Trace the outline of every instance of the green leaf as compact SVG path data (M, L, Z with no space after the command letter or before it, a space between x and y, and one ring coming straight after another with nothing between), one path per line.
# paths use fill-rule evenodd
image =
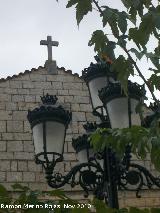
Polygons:
M56 196L62 199L66 199L67 197L65 194L65 192L61 190L57 189L58 190L53 190L46 193L52 196Z
M21 184L15 183L17 184L13 184L12 187L14 190L20 189L21 190L25 191L25 192L29 190L30 189L26 186L22 186Z
M78 3L78 0L69 0L66 6L66 8L68 8Z
M104 11L103 9L103 17L102 21L103 23L103 27L105 27L105 26L109 21L110 20L112 19L112 16L114 16L113 10L106 6L105 9Z
M102 30L98 30L94 31L90 40L88 44L90 46L94 45L95 46L94 48L95 52L99 52L97 53L102 54L107 45L106 45L108 41L108 38L107 37Z
M160 212L160 208L151 208L151 213L159 213Z
M135 54L138 59L141 60L145 53L143 52L145 51L138 52L135 48L131 48L130 51Z
M127 94L128 81L127 81L130 75L134 75L134 69L132 63L128 60L130 59L125 59L124 56L120 55L113 63L112 65L112 69L117 73L117 79L121 82L122 88L123 88L125 93Z
M148 80L149 83L152 88L155 87L156 89L160 89L160 76L155 75L157 74L152 74L150 78Z
M132 4L131 0L122 0L122 2L127 9L129 9L130 8Z
M125 12L121 12L120 14L119 12L118 25L118 26L122 33L123 33L124 35L127 30L127 16Z
M79 24L85 15L88 14L89 11L92 11L92 0L69 0L67 5L66 7L68 8L74 5L76 5L76 15L77 23L79 26Z

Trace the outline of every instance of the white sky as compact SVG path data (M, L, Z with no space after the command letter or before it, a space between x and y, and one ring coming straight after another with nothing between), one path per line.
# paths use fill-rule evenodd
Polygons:
M59 47L53 47L53 59L56 59L58 67L64 67L80 74L83 69L89 66L90 62L94 61L95 54L92 47L88 47L88 42L93 31L98 29L102 29L101 19L96 11L87 15L81 23L79 29L78 29L75 16L75 8L66 9L67 0L59 0L59 4L54 0L0 0L0 74L0 78L14 75L39 66L43 66L47 57L47 46L40 46L40 40L46 39L47 35L51 35L53 39L59 41ZM120 9L122 8L122 4L120 0L107 0L107 2L111 7ZM146 75L148 67L146 60L143 60L139 65ZM100 0L100 2L106 3L106 0ZM154 45L154 41L152 41L150 46Z

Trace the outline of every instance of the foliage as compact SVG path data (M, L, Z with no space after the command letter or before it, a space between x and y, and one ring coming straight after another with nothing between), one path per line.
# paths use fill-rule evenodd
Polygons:
M160 36L159 32L160 28L160 6L158 0L121 0L124 6L124 11L120 11L117 9L109 7L107 3L103 5L101 0L89 0L84 3L86 1L76 0L68 0L67 7L71 7L76 5L76 14L82 18L77 18L78 26L83 17L95 9L99 14L103 24L103 30L95 30L92 34L92 36L88 44L90 46L94 46L94 50L99 56L106 55L112 60L112 68L114 72L116 72L118 80L120 81L125 93L127 94L127 83L130 76L138 75L143 80L145 85L149 90L154 100L160 108L160 104L154 95L155 90L160 90L160 67L159 63L160 55ZM160 172L160 140L159 123L156 117L150 129L146 129L142 127L134 126L132 128L118 129L98 129L91 137L91 142L95 150L101 150L107 146L112 145L120 156L124 153L125 145L129 143L132 144L132 150L139 158L144 159L149 151L151 154L151 161ZM152 63L152 67L147 71L151 76L147 79L138 66L136 62L141 59L145 57ZM151 50L147 48L151 37L154 38L154 43L156 44L156 48ZM124 53L115 58L115 52L117 47L120 47ZM106 32L110 28L114 39L110 40L110 36ZM132 48L127 48L132 44Z
M67 197L63 191L59 190L54 190L49 192L33 191L27 187L19 184L16 184L12 186L14 190L18 190L18 197L15 197L9 193L3 185L0 185L0 213L53 213L51 212L58 213L82 213L80 212L88 213L93 212L93 208L95 213L101 213L158 213L160 209L156 208L152 209L148 209L140 210L136 208L131 207L130 209L120 209L118 210L107 207L104 202L94 198L92 202L88 205L81 204L76 201L71 199ZM70 205L69 208L64 208L64 205L68 205L66 204ZM53 200L53 196L56 197L56 201ZM50 198L46 199L46 194ZM4 209L1 205L5 205ZM92 212L90 207L90 206L92 206ZM10 206L8 205L12 205L12 207ZM53 208L50 207L53 206Z
M19 184L15 184L11 187L15 190L18 191L18 197L17 197L13 194L9 193L3 185L0 185L0 213L34 213L34 212L39 213L52 213L50 212L59 213L77 213L81 212L82 208L84 213L88 213L91 211L90 210L87 205L82 205L76 201L71 199L67 196L65 194L62 190L55 190L47 192L38 191L38 190L33 191L29 188L25 186L23 186ZM67 207L67 204L69 208L65 208L65 204ZM53 197L55 197L55 200L53 200ZM11 205L13 206L8 206Z

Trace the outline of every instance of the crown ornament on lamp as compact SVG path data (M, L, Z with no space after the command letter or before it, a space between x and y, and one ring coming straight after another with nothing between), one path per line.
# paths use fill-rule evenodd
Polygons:
M46 95L42 97L43 96L40 96L41 98L42 103L45 105L52 105L56 104L56 103L58 99L56 95L50 95L47 93Z

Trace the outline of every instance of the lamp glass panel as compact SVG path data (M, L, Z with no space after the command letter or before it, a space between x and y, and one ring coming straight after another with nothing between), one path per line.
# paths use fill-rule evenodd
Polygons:
M46 121L46 142L47 152L55 152L61 154L62 154L63 150L63 148L65 137L65 125L61 123L57 122L48 121L47 123ZM49 158L53 156L48 156Z
M99 100L98 91L100 90L107 85L107 77L103 76L104 77L99 77L91 80L89 83L89 88L92 102L93 106L93 108L95 108L99 106L102 106L103 105L100 99Z
M136 113L136 108L139 102L138 100L134 99L131 98L131 123L132 125L136 125L141 126L141 120L139 114L140 113Z
M43 145L43 124L41 123L38 124L33 127L33 137L35 152L35 154L40 154L38 153L44 152ZM44 160L42 158L44 157L40 156L40 160Z
M117 98L113 99L109 102L106 105L108 112L109 117L112 129L113 128L127 128L129 126L128 111L128 99L125 97L120 97L122 98Z

